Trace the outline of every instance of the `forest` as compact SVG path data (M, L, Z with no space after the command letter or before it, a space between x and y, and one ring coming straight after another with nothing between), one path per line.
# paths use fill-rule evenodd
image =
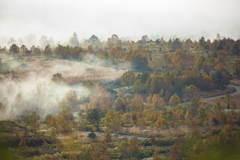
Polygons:
M240 159L240 39L225 38L219 34L212 40L201 37L196 41L189 38L182 39L175 37L168 39L162 37L151 39L144 35L137 41L121 39L115 34L105 40L101 40L95 35L80 42L75 31L67 43L54 42L53 38L42 36L37 44L35 35L30 35L23 39L7 38L0 37L0 56L0 151L1 159L61 160L67 159L72 160L138 160L224 160L228 159L235 160Z

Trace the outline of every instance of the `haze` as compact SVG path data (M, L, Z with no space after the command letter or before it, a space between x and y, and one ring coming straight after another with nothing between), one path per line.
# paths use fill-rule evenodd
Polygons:
M217 33L224 36L236 39L240 37L240 10L238 9L240 2L236 0L223 1L215 0L208 0L194 1L190 0L182 1L173 0L169 1L138 1L134 0L110 1L105 0L99 1L93 0L85 1L67 0L69 1L57 0L43 0L39 1L25 0L0 0L0 36L20 38L30 34L35 34L38 40L43 35L50 37L54 37L55 40L67 41L75 30L80 40L84 38L88 38L93 34L97 35L101 40L105 40L113 34L130 39L137 40L141 38L141 36L146 34L153 39L159 36L163 36L167 38L175 36L182 38L189 37L193 39L199 39L200 35L211 39L215 38Z

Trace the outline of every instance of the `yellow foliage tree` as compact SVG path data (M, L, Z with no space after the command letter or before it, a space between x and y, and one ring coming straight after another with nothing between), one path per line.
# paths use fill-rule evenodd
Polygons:
M181 101L177 94L176 93L172 96L171 97L169 101L169 104L173 106L174 107L181 103Z
M162 127L164 120L165 119L162 119L159 115L157 122L155 124L156 129L158 127Z

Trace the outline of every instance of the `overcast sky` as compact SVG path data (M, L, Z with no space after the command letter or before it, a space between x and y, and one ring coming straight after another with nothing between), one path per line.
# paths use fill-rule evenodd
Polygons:
M155 35L163 36L167 38L175 36L183 38L188 37L195 39L199 39L201 35L211 39L215 38L218 32L221 36L230 37L236 39L240 37L240 0L121 0L117 1L113 0L0 0L0 36L20 38L30 34L35 34L38 40L43 35L50 37L54 37L55 40L67 41L72 35L75 30L79 39L89 38L93 33L103 40L115 33L120 37L130 37L134 40L139 39L146 34L151 38Z

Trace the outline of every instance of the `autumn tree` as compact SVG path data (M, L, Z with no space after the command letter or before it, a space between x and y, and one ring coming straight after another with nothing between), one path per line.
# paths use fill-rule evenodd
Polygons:
M135 155L140 151L140 147L141 147L140 143L137 137L132 137L129 142L129 151L130 155Z
M93 52L94 54L94 51L91 45L89 45L87 49L87 52L92 54Z
M112 106L112 104L109 97L102 97L101 100L100 104L100 108L104 111L108 111Z
M114 112L113 110L109 110L105 116L105 120L106 126L107 126L115 130L119 130L121 125L122 119L121 121L121 117L119 113L120 112Z
M120 144L117 149L120 155L120 156L124 158L124 157L129 158L129 146L128 139L127 138L123 140Z
M182 46L181 47L181 42L179 38L176 38L172 44L172 51L175 52L176 50L181 48Z
M181 101L177 94L176 93L172 96L171 97L169 101L169 104L173 106L174 107L181 103Z
M105 140L107 142L112 142L112 135L109 129L108 128L105 132L105 136L104 134Z
M155 124L155 127L158 128L158 127L162 127L164 120L165 119L163 119L159 116Z

